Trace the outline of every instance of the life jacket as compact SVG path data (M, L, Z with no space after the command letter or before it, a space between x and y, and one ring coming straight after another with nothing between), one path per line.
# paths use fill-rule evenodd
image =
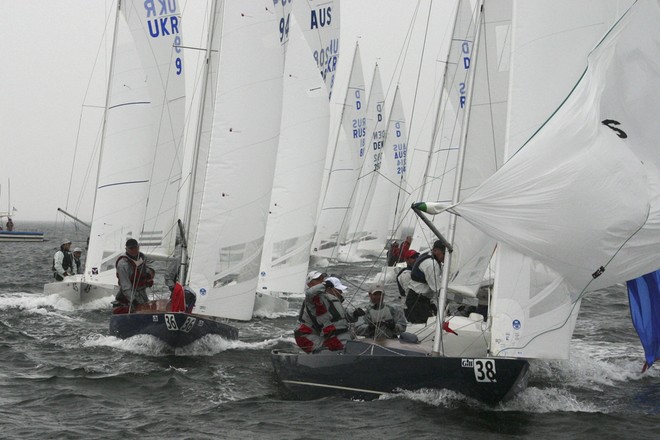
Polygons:
M419 267L422 261L433 257L432 253L425 253L416 260L411 271L411 277L414 281L422 283L427 283L425 275L423 271Z
M63 253L63 257L62 266L65 272L67 272L72 275L73 275L72 268L73 270L73 255L69 252L62 249L59 250ZM54 273L56 271L54 263L55 261L55 257L53 257L52 265L52 269Z
M127 255L122 255L116 259L116 268L118 267L118 263L123 259L129 262L132 270L130 277L131 282L134 289L138 289L142 288L151 287L153 284L154 270L146 266L146 260L144 254L140 253L139 254L138 258L143 260L143 264L141 266L138 274L136 261L131 258ZM116 277L119 278L118 272Z
M345 318L344 314L340 312L341 306L341 300L330 294L321 293L311 298L306 299L303 304L303 308L305 309L314 329L322 333L330 326L334 327L335 322L345 324ZM341 325L342 331L346 331L345 325ZM302 313L301 314L301 322L303 320Z

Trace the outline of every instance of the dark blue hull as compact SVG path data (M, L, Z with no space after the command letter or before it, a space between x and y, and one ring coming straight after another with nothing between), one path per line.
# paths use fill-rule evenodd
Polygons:
M174 348L185 346L207 335L217 335L226 339L233 340L238 339L238 329L210 317L180 312L176 313L170 312L156 312L148 313L140 312L129 314L112 314L110 321L110 335L124 339L138 335L152 335L163 341Z
M432 357L420 352L397 349L385 348L365 342L350 341L343 352L322 352L318 354L290 353L274 350L271 357L277 379L289 396L303 400L335 395L351 398L374 399L382 394L396 392L400 390L437 389L448 389L489 404L494 404L508 399L527 386L529 363L522 359L487 358Z

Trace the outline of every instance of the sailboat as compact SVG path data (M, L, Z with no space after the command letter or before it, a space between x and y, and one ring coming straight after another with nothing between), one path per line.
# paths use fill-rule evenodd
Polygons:
M498 383L503 369L526 365L526 359L566 359L579 304L583 295L657 270L660 220L660 159L657 153L658 128L653 113L660 101L660 89L652 86L660 79L660 66L658 62L660 6L657 2L638 1L628 9L600 9L586 8L579 12L598 27L613 23L592 51L572 58L575 63L588 63L556 110L534 128L519 124L534 100L525 106L517 98L534 96L527 87L536 80L526 45L531 41L554 48L558 42L540 38L537 32L571 37L590 28L577 20L567 25L565 32L533 25L532 14L540 20L548 20L549 15L531 5L516 5L513 22L513 41L521 51L512 50L514 67L524 62L527 69L512 69L510 110L518 103L524 108L509 111L507 126L528 129L529 135L520 148L508 141L510 159L469 194L450 203L417 203L413 209L436 215L453 212L498 242L495 282L488 315L489 343L482 361L494 362ZM489 402L493 396L480 395L473 388L476 378L454 375L430 385L424 373L411 372L420 382L399 378L391 371L395 365L404 369L402 359L410 355L397 349L386 355L381 343L350 342L343 355L331 354L306 356L273 352L274 367L286 389L298 395L337 393L352 395L375 395L399 388L443 387ZM438 302L443 305L452 279L455 275L449 251L445 260L442 292ZM364 370L383 372L390 382L384 385L380 373L371 381L365 373L354 382L352 372ZM437 318L434 352L440 352L442 308ZM462 355L463 363L477 362L477 358ZM348 350L357 344L361 355ZM331 373L341 369L342 378ZM511 385L520 389L521 380ZM513 364L497 364L505 359ZM455 359L451 356L430 359ZM611 14L608 22L603 11ZM649 293L658 296L657 288ZM451 229L447 240L452 243Z
M7 192L7 209L5 212L0 211L0 242L8 242L12 241L25 242L39 242L44 240L44 236L43 232L13 230L14 226L12 218L17 209L11 204L10 187L10 182L8 179ZM0 184L0 196L2 196L2 188Z
M526 387L529 365L526 360L505 358L491 358L485 353L475 356L468 354L452 356L442 352L442 346L438 342L431 350L423 344L407 343L398 339L388 340L358 339L347 342L344 350L339 352L322 352L318 354L308 355L277 350L273 351L271 357L277 377L287 392L301 398L310 398L333 394L362 398L372 398L398 390L414 390L422 388L442 388L449 389L488 403L496 403L509 398ZM471 57L474 40L463 37L470 49L469 53L462 55ZM441 328L442 317L438 317L436 328ZM466 74L474 71L466 69ZM470 85L472 80L466 80Z
M76 303L82 303L115 295L118 289L114 261L123 253L126 240L133 237L140 242L142 251L150 258L165 260L173 254L177 230L172 226L176 224L177 204L183 158L183 133L185 121L185 95L184 68L180 48L172 49L180 45L181 18L176 3L157 11L148 5L133 0L117 4L113 38L113 52L110 67L105 112L89 243L84 274L67 277L61 282L48 283L44 287L44 294L56 293Z
M112 315L110 324L111 334L124 338L139 334L151 334L165 340L171 346L177 347L191 342L190 333L195 332L195 339L211 332L233 340L237 337L238 330L222 321L229 319L247 321L252 318L276 158L281 115L284 42L279 25L284 15L280 5L273 6L272 2L213 2L204 65L203 83L188 197L185 201L180 281L198 294L193 313L167 311L157 304L157 310L145 309L134 313ZM177 322L170 329L173 317Z

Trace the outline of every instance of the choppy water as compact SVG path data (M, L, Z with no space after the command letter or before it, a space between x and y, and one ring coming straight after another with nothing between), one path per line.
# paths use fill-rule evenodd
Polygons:
M304 402L282 400L274 380L268 352L275 347L286 347L294 342L291 335L301 298L291 298L290 312L285 316L257 319L249 323L239 323L240 341L230 342L211 337L176 353L167 352L160 342L145 336L122 341L108 335L109 300L78 308L58 297L42 295L43 284L51 281L50 260L61 239L50 225L31 225L44 230L49 241L41 243L0 243L0 437L13 439L74 438L242 438L370 438L489 438L623 438L646 439L657 438L660 415L660 375L656 369L642 375L643 352L630 320L623 286L584 299L569 361L532 362L529 388L511 401L494 409L451 392L436 390L393 395L369 402L333 399ZM357 262L349 266L327 268L351 282L358 282L370 264Z

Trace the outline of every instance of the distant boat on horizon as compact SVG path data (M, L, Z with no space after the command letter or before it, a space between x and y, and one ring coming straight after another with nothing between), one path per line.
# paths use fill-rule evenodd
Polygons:
M24 242L39 242L44 241L43 232L31 231L17 231L13 230L13 223L12 219L13 213L17 211L16 208L11 205L10 186L10 181L8 180L7 212L0 212L0 242L13 242L17 241ZM2 193L0 185L0 196Z

